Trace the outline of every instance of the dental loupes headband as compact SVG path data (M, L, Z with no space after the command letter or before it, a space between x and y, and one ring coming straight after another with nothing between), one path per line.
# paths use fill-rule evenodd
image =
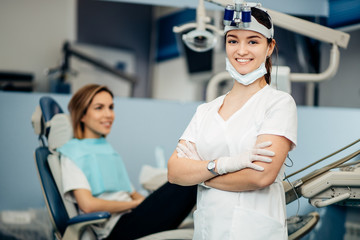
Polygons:
M224 22L223 20L225 26L224 30L224 34L231 30L249 30L257 32L261 34L267 38L273 38L274 34L273 23L270 29L266 28L263 24L259 23L251 14L251 7L255 7L262 11L266 12L266 10L262 8L260 3L241 2L235 1L235 5L227 5L225 9L224 16Z

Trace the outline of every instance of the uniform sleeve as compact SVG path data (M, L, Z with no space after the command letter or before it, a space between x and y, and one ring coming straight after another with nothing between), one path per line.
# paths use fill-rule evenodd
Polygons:
M79 167L78 168L74 162L73 162L68 158L62 155L61 158L61 171L62 177L63 191L65 199L70 200L68 201L76 202L76 201L71 191L73 190L80 189L86 189L90 191L92 191L91 190L90 186L86 177Z
M192 119L188 125L184 132L180 138L180 140L185 140L190 141L194 143L196 143L196 139L198 128L199 122L200 124L201 113L204 105L203 104L199 106L198 106L196 111Z
M276 101L271 104L266 113L264 121L259 132L259 135L264 134L271 134L275 135L284 136L292 142L291 150L294 149L297 143L297 110L296 105L294 100L289 94L284 95Z

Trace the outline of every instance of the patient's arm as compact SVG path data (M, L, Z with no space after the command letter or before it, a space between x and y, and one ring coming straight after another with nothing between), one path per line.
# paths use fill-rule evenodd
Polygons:
M257 171L249 168L240 170L236 172L230 173L213 178L205 182L206 185L215 188L228 191L244 191L260 189L268 186L272 184L275 180L283 164L290 149L291 145L291 141L284 137L275 135L260 135L257 140L257 144L258 143L266 141L271 141L272 145L266 149L275 152L275 156L271 157L272 161L271 163L257 162L253 162L259 165L264 167L264 171Z
M79 207L83 212L88 213L100 211L106 211L112 213L122 212L128 210L132 209L138 206L144 199L141 195L135 192L131 196L133 200L131 201L114 201L106 200L94 197L89 190L85 189L77 189L72 191L75 197Z

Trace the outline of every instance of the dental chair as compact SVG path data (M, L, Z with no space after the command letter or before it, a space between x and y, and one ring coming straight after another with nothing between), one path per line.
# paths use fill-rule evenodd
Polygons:
M35 151L35 163L47 209L54 229L54 234L56 239L79 239L85 230L88 231L88 239L96 239L92 235L89 229L85 229L91 224L105 222L111 215L107 212L100 212L87 214L77 215L74 204L67 204L64 200L62 196L60 165L59 159L55 151L56 144L64 143L72 136L71 129L70 130L60 126L58 133L61 133L61 136L57 137L52 141L56 134L50 131L50 121L54 121L68 120L60 106L52 99L46 97L40 98L40 106L37 107L32 117L32 123L36 134L39 135L40 146Z
M71 123L68 115L64 113L61 107L50 97L42 97L32 116L32 124L35 132L39 137L40 146L35 151L34 158L42 190L46 205L54 231L54 237L57 239L68 239L72 240L81 239L97 239L95 234L89 226L93 224L103 223L111 216L109 212L98 212L87 214L78 214L77 210L74 204L64 199L61 177L60 155L55 150L73 137ZM192 239L193 234L193 228L180 228L153 234L137 239L140 240Z

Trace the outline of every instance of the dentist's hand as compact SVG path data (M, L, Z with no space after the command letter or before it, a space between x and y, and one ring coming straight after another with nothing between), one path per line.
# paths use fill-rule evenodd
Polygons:
M187 158L195 160L201 160L200 156L198 155L197 151L194 146L193 144L188 141L185 141L185 145L181 143L178 143L176 150L177 152L177 156L181 158Z
M185 141L185 145L181 143L178 143L176 150L177 152L177 156L181 158L187 158L195 160L202 160L198 154L196 149L193 144L188 141ZM200 182L202 183L198 183L204 187L208 188L210 187L206 186L204 182Z
M233 172L246 168L251 168L258 171L262 171L265 169L260 166L253 163L253 161L260 161L268 163L272 161L270 157L275 156L274 152L264 149L265 148L271 146L273 142L267 141L268 142L263 142L257 145L252 150L246 151L237 156L229 157L220 157L217 161L216 168L217 172L221 175L226 173Z

